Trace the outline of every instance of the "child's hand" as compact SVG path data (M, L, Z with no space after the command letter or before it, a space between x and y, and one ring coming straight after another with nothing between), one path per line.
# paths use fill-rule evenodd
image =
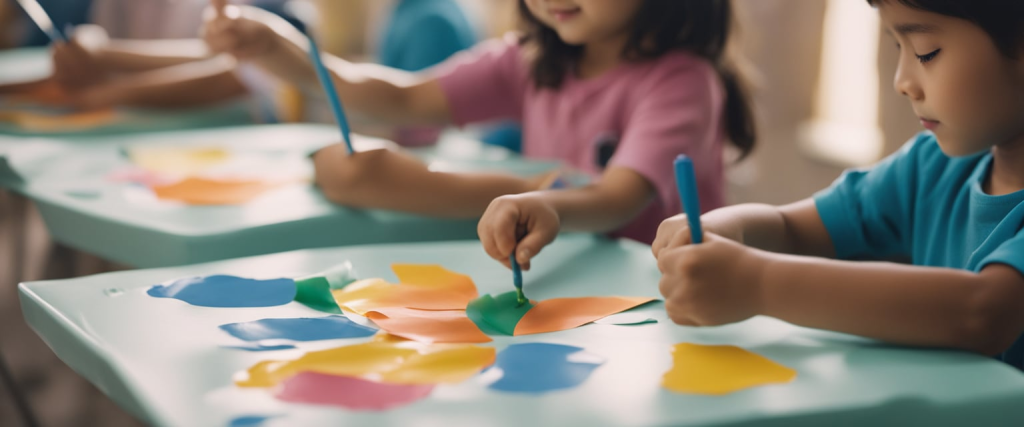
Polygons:
M353 207L366 207L385 208L390 205L389 200L394 198L395 189L407 181L430 173L426 164L403 150L383 148L367 150L349 154L344 144L335 144L321 149L313 156L315 171L315 181L327 198L335 203Z
M761 252L715 234L704 232L704 243L664 249L658 256L658 266L663 275L659 285L660 291L664 297L668 316L677 324L688 326L714 326L742 321L759 314L761 309L760 279L766 262Z
M652 253L657 259L661 250L689 245L692 239L689 224L686 214L680 214L664 220L660 225L655 239L652 243ZM744 243L742 229L734 223L710 213L701 216L701 227L704 234L713 233L740 243Z
M206 14L206 20L202 33L202 37L211 51L217 53L228 53L240 59L252 59L272 53L278 46L279 40L278 35L269 24L259 19L260 14L251 12L248 8L228 4L230 0L211 0L211 5Z
M106 79L106 71L94 56L73 38L71 41L54 43L51 54L53 65L53 80L61 87L69 91L76 91L100 83Z
M103 48L108 43L108 37L106 31L100 27L93 25L81 25L75 28L73 37L69 41L54 43L51 52L53 67L53 80L64 89L70 91L77 91L107 81L109 72L103 65L95 52Z
M523 270L529 270L531 259L555 239L560 227L560 219L556 210L536 193L525 193L525 194L502 196L492 201L478 224L478 234L487 254L510 268L509 257L516 250L516 259Z

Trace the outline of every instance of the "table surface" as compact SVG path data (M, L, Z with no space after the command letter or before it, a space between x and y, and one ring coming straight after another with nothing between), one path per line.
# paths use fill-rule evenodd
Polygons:
M250 104L246 101L242 100L188 110L177 110L117 109L118 113L123 116L122 120L112 124L75 132L53 131L30 131L10 123L0 122L0 135L12 135L24 137L43 136L53 136L77 138L83 136L102 136L154 131L237 125L253 123L253 115L250 111ZM45 78L52 73L52 63L47 48L21 48L0 51L0 85L29 82ZM0 110L11 108L0 103ZM43 108L38 110L43 112L50 111Z
M377 243L476 238L476 220L446 220L388 211L350 209L332 204L311 184L291 185L239 206L191 206L156 200L145 187L109 180L110 172L131 164L122 152L129 146L224 147L242 155L249 153L281 158L281 167L313 169L306 154L340 139L335 126L310 124L248 126L90 138L68 141L40 139L0 142L0 162L6 162L6 174L0 170L0 182L34 200L54 239L70 246L137 268L177 265L308 248ZM484 145L450 133L435 147L413 151L436 169L458 171L503 171L526 176L558 167L556 162L527 161L503 149ZM385 142L361 137L361 143L378 144Z
M405 407L382 413L349 412L338 408L285 404L258 390L241 390L231 385L231 376L260 360L296 357L301 350L326 348L365 340L335 340L302 345L299 350L256 353L220 348L226 338L217 325L273 317L317 316L317 312L295 303L271 308L228 309L193 307L178 301L148 297L145 292L153 284L191 275L230 274L254 278L295 277L350 260L361 276L395 280L388 267L392 262L435 263L471 276L482 294L510 291L511 273L485 255L477 242L436 242L314 249L182 267L120 272L66 280L20 284L21 303L28 322L62 359L125 408L153 424L190 426L221 425L241 415L281 415L264 425L522 426L687 425L777 425L781 426L870 425L1013 425L1024 416L1024 377L1013 368L989 358L959 352L909 349L884 345L862 338L802 328L764 317L722 327L697 329L675 326L666 318L661 303L640 308L659 323L632 327L594 324L568 331L520 337L497 337L492 344L499 350L511 343L546 342L577 345L608 360L581 387L540 396L503 394L487 389L479 378L437 387L430 397ZM534 270L525 275L525 290L532 299L598 295L657 296L658 271L647 246L584 235L563 235L534 261ZM750 389L719 397L678 394L660 388L660 377L671 366L670 346L682 342L738 345L800 372L792 383Z
M30 82L44 78L52 73L52 65L47 48L17 48L19 49L0 50L0 85L5 85Z

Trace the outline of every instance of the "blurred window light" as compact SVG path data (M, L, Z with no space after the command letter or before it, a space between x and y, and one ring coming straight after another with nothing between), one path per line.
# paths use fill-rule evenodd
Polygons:
M880 29L877 13L862 0L828 0L825 18L820 71L814 118L801 126L799 137L802 150L813 157L844 167L864 166L877 162L883 150L883 136L878 124L879 98L878 53Z

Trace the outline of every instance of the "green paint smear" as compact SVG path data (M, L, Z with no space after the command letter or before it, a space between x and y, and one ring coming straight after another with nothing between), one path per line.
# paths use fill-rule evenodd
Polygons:
M342 314L341 310L337 304L331 292L336 289L340 289L357 280L350 263L343 264L323 272L303 278L295 279L296 287L296 295L294 300L316 310L333 314Z
M513 336L515 328L519 321L535 304L531 301L519 306L517 299L517 292L513 291L497 295L495 298L488 294L471 301L466 308L466 314L482 331L491 335L500 334Z
M330 291L329 283L322 277L313 277L305 279L296 280L296 291L295 301L299 302L309 307L319 311L335 314L341 314L342 312L335 301Z

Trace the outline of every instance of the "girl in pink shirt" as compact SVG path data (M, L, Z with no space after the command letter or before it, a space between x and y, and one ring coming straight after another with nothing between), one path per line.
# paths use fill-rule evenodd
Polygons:
M561 160L567 167L590 175L593 183L581 188L539 191L543 178L526 179L496 174L461 174L430 172L424 164L401 151L375 150L346 155L343 145L329 147L316 154L317 181L328 198L345 205L392 209L446 217L477 217L491 205L480 224L480 236L489 254L506 262L514 247L517 229L524 236L518 254L523 266L564 227L652 241L660 221L681 211L670 168L676 155L684 153L694 158L704 210L723 206L723 141L732 141L745 155L754 145L753 120L734 73L724 59L731 18L730 0L519 0L525 33L486 42L425 72L414 74L367 64L353 64L329 55L325 60L347 109L395 124L463 124L511 119L523 123L523 154L529 158ZM212 50L229 52L291 82L319 87L302 38L296 31L213 0L214 8L219 10L206 25L205 36Z

